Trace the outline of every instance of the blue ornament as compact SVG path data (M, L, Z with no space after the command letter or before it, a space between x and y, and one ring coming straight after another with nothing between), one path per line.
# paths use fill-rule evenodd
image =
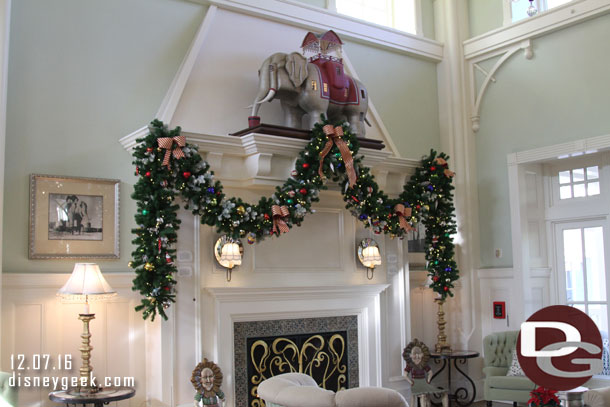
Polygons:
M433 191L434 189L433 185L428 185L427 188L428 190Z
M208 187L207 190L208 193L214 193L215 191L216 190L212 187Z
M452 270L450 267L448 267L444 269L446 270L444 271L448 272Z
M365 214L361 214L359 217L360 220L366 220L368 217L369 216Z

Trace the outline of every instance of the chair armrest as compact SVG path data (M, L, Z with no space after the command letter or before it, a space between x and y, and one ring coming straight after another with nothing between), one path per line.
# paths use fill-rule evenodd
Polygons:
M486 377L486 378L492 376L504 376L508 373L508 368L504 367L500 367L488 366L483 368L483 371Z

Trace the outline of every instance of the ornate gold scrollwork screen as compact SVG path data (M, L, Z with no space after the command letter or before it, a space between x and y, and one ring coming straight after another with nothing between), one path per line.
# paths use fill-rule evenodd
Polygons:
M320 387L330 390L337 391L348 387L347 336L347 331L306 334L261 338L251 338L247 339L248 359L248 394L248 407L264 407L264 402L256 397L258 385L267 378L284 373L304 373L314 378Z

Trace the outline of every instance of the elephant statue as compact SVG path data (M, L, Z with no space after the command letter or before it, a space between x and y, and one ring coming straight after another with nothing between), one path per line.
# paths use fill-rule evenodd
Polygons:
M313 128L314 124L320 120L320 115L324 114L332 121L346 120L349 124L353 133L359 137L365 137L365 123L368 106L368 92L361 82L344 74L342 60L338 58L320 55L309 60L299 53L295 52L289 54L281 53L276 53L270 56L263 62L259 72L259 83L257 95L252 106L251 117L256 117L262 103L271 101L276 98L280 100L283 112L284 125L290 127L301 128L304 114L308 115L308 129Z

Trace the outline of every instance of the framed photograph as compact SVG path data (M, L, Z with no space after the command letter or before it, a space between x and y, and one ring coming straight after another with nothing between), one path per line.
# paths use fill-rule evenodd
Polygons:
M425 255L425 228L423 222L418 222L416 225L414 230L407 232L406 237L408 248L408 260L411 269L425 269L426 264Z
M49 175L31 174L30 179L30 214L29 259L76 258L96 258L119 259L119 188L120 180L55 176Z

